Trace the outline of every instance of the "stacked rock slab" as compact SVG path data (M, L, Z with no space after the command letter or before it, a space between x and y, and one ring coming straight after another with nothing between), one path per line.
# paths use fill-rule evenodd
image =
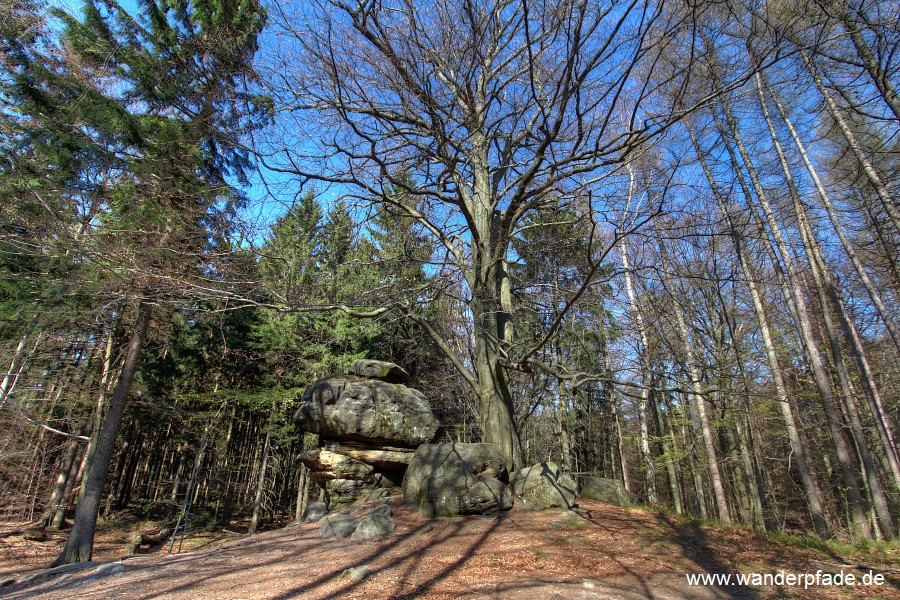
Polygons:
M343 506L371 494L373 489L399 485L416 448L432 440L439 425L425 396L417 390L407 387L408 375L402 368L392 363L369 360L356 360L347 375L319 380L302 395L302 403L294 417L295 424L301 429L319 435L321 448L301 455L302 460L311 471L312 478L326 490L330 510Z

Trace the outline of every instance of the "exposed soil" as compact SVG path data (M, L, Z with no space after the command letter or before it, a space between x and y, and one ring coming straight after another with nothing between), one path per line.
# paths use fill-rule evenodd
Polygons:
M45 543L25 542L20 537L0 539L0 579L8 579L15 572L17 582L0 589L0 594L10 598L183 598L193 600L212 598L505 598L536 599L555 598L649 599L698 598L900 598L900 576L897 569L872 567L886 578L885 585L865 587L740 587L688 587L685 573L763 573L852 572L860 579L871 567L845 564L842 558L817 549L799 548L749 531L701 525L695 521L639 510L619 508L581 499L577 517L559 510L532 512L517 508L502 517L466 517L424 520L394 500L395 531L380 541L322 540L316 524L295 525L246 537L226 533L199 542L208 546L181 554L165 555L167 547L111 566L125 572L99 577L93 574L97 566L22 582L23 578L54 558L64 542L63 536ZM127 531L105 531L98 540L94 561L119 559ZM360 580L360 566L369 570Z

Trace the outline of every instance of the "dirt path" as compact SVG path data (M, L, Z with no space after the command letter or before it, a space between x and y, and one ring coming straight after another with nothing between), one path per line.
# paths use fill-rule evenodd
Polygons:
M297 525L231 541L214 548L178 555L151 555L136 557L104 567L121 573L99 577L93 574L97 567L10 586L0 590L8 598L182 598L192 600L219 598L510 598L533 599L563 598L622 599L827 598L900 598L900 578L888 571L886 584L876 587L819 587L810 589L738 586L688 587L685 573L792 572L839 571L840 565L819 551L791 548L751 532L702 526L693 521L583 501L577 516L556 511L532 512L516 509L503 518L471 517L428 521L395 504L396 531L381 541L322 540L315 524ZM860 577L866 570L854 569Z

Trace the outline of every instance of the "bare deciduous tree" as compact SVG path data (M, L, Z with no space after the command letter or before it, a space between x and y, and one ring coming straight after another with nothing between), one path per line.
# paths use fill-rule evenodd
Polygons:
M689 80L691 60L676 68L659 57L691 46L689 35L700 10L696 6L673 8L645 0L626 3L559 0L550 2L449 0L438 4L368 0L321 0L301 5L281 4L274 16L282 43L280 56L272 65L271 92L287 103L294 118L276 143L272 137L266 161L271 170L335 185L340 193L363 202L390 203L412 218L439 243L428 291L414 290L392 301L340 307L352 314L371 315L396 310L424 326L479 397L483 440L500 446L510 466L521 464L522 454L509 385L510 369L525 369L556 332L565 313L588 286L602 258L616 243L594 236L590 259L594 266L540 339L512 340L515 311L508 270L510 243L528 212L562 202L578 204L581 215L598 223L616 210L604 179L636 149L662 133L685 112L674 108ZM461 356L418 310L423 299L437 296L461 282L474 342L472 356Z

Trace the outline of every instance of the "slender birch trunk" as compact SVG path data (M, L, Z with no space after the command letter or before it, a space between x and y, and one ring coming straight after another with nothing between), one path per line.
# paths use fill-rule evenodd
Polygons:
M876 308L899 353L900 351L900 329L895 322L893 313L887 307L875 284L869 276L867 270L862 263L854 246L846 235L835 206L822 182L817 170L812 163L806 148L780 100L761 73L757 73L757 81L759 86L765 89L775 105L798 151L799 155L811 178L841 245L859 277L862 284Z
M658 500L656 485L655 465L650 447L647 408L652 382L652 375L649 369L647 354L649 346L648 337L641 310L637 302L632 279L632 272L629 266L627 249L624 237L620 239L620 252L625 279L626 289L635 325L639 334L640 345L638 349L641 374L641 388L637 407L640 436L640 447L645 473L645 485L647 500L649 504L656 504ZM634 176L632 172L630 190L629 195L633 194Z
M774 384L780 410L788 435L789 444L796 461L798 471L817 535L825 539L830 537L830 526L823 495L819 482L810 464L805 446L800 436L799 430L788 395L778 354L772 337L771 328L753 266L745 246L743 238L724 197L705 159L693 130L688 128L693 146L717 204L726 221L751 298ZM784 283L784 278L771 247L764 243L776 268L787 301L791 302L791 297ZM744 194L749 198L749 190L743 187L743 178L740 179Z
M654 222L664 283L669 290L683 349L692 391L691 398L698 417L710 472L719 520L725 524L731 524L732 520L725 491L724 482L718 462L718 454L702 388L695 353L684 314L671 278L666 250L656 222Z

